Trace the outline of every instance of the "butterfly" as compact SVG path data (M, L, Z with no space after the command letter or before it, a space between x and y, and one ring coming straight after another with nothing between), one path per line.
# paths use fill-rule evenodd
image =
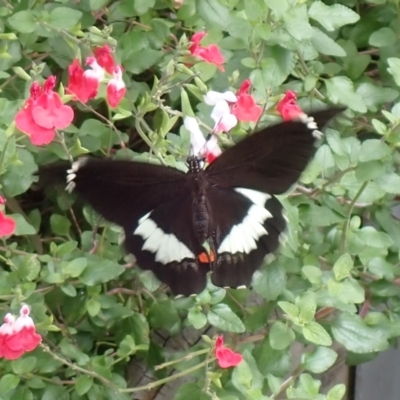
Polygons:
M171 167L142 162L100 159L84 157L77 160L70 166L51 165L43 167L39 173L47 182L52 177L65 182L68 191L74 192L107 220L124 228L126 250L134 255L139 268L152 271L158 279L169 286L173 294L189 295L201 292L207 284L207 274L211 271L211 281L215 286L236 288L244 285L249 287L254 272L260 267L265 257L277 249L280 237L286 225L281 203L275 196L284 193L296 182L316 151L315 143L320 129L342 109L331 109L304 116L297 120L279 123L256 132L228 149L204 169L203 160L198 154L187 158L187 173Z

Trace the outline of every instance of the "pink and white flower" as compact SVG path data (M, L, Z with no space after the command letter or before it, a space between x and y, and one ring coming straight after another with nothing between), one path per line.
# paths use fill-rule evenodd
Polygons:
M23 305L20 310L20 315L17 319L10 313L5 315L4 322L0 327L0 357L3 357L9 360L14 360L19 358L26 352L32 351L41 343L42 337L36 331L35 325L31 317L29 316L30 312L29 306Z
M113 74L113 78L108 82L107 89L107 100L111 108L116 108L125 95L126 91L126 87L124 82L122 78L122 67L118 64L114 69Z
M231 91L226 91L222 93L214 91L210 91L203 97L206 104L214 106L211 116L215 123L214 130L217 132L227 132L235 126L237 125L238 121L247 122L257 122L261 115L263 109L258 105L257 105L252 95L247 93L251 86L250 80L245 80L236 94Z
M195 156L199 154L205 157L207 163L213 162L222 152L218 144L217 135L213 134L208 141L205 139L203 134L200 129L199 125L195 117L186 116L184 119L184 127L188 130L190 134L192 151Z

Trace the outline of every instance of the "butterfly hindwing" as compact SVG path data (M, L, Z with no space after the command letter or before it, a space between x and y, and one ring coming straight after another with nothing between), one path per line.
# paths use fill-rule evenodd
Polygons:
M213 187L206 193L210 205L211 223L214 236L217 258L212 270L211 279L216 286L228 287L249 286L254 272L261 264L265 256L275 251L279 244L279 238L285 227L285 221L282 215L282 206L276 198L266 193L241 188L227 189ZM230 205L225 207L223 213L220 212L220 205Z
M198 261L198 255L204 251L196 236L192 221L192 199L187 192L183 191L172 199L161 204L156 208L142 217L131 231L125 231L126 239L125 245L128 251L135 255L139 268L152 270L158 278L169 286L174 294L188 295L202 291L206 284L206 275L209 270L209 264L203 264Z

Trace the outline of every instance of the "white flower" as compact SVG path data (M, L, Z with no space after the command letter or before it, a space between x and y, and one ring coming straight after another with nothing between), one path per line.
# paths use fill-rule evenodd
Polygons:
M237 97L233 92L229 91L224 92L222 93L214 91L208 91L204 97L204 100L206 104L211 105L216 105L216 103L222 100L233 103L237 102Z
M197 155L199 154L205 157L207 162L210 163L222 153L221 149L219 148L217 139L216 135L212 135L210 139L207 142L202 133L196 119L187 115L184 119L184 126L190 133L191 142L192 154Z
M237 103L237 97L232 91L228 91L221 93L214 91L209 91L204 97L204 101L209 105L213 105L214 107L212 111L211 116L215 123L214 128L214 132L227 132L237 125L238 121L235 115L231 114L229 103Z

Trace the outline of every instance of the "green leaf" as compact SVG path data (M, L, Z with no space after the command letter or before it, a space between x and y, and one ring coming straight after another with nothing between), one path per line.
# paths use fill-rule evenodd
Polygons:
M317 347L314 352L310 353L304 353L302 356L302 364L305 369L313 373L319 374L324 372L328 370L336 361L338 355L333 349L325 347Z
M125 270L122 266L113 261L99 258L95 256L91 256L88 260L88 264L83 273L79 276L79 280L83 283L88 286L92 286L112 280L122 274Z
M262 62L262 73L264 78L264 82L270 86L275 87L281 85L288 77L291 72L292 72L296 62L295 57L295 52L285 49L280 46L269 46L267 55L268 54L269 58L264 59ZM264 63L267 59L268 61L267 65L264 65Z
M254 353L253 353L256 359L259 370L265 375L266 373L270 373L276 376L281 377L285 376L289 371L292 365L290 353L290 349L288 348L284 350L274 350L270 345L268 337L266 337L260 346L255 349Z
M89 0L89 4L90 8L91 11L95 11L99 10L104 7L109 3L109 0Z
M213 306L208 313L207 317L210 324L224 331L239 333L245 332L245 327L243 323L236 314L232 311L228 305L224 304L218 304Z
M13 164L8 166L7 171L3 176L2 181L6 195L14 197L27 191L32 184L34 180L34 173L37 169L37 166L31 153L24 149L19 148L17 151L18 164Z
M300 41L302 40L309 39L313 36L313 29L310 24L306 20L302 19L290 19L285 21L285 27L288 33L294 38Z
M135 353L137 349L137 347L133 337L130 335L126 335L124 339L121 342L117 353L119 357L125 357L127 356Z
M272 301L276 300L285 288L286 284L286 275L283 267L278 263L275 262L270 264L266 267L259 270L253 275L252 284L255 291L266 299Z
M287 314L289 318L293 320L293 319L298 318L300 312L299 308L295 305L291 303L284 301L280 301L279 303L278 301L278 306Z
M346 392L346 386L343 384L337 384L332 389L331 388L327 394L326 399L327 400L342 400Z
M330 55L340 57L345 57L346 53L342 47L338 44L331 38L323 32L317 28L313 27L313 34L311 38L311 41L316 50L320 53L326 55Z
M200 388L197 384L193 383L186 383L182 385L181 385L175 394L173 400L211 400L211 397L207 394L203 392L203 388Z
M57 214L53 214L50 219L50 223L52 231L57 235L64 236L70 235L69 234L69 230L71 226L71 222L65 217Z
M75 297L77 294L76 287L71 284L63 284L65 285L61 285L60 288L67 296L71 297Z
M362 142L361 148L359 154L359 162L365 162L373 160L380 160L391 157L391 150L389 146L385 143L378 139L369 139Z
M347 253L345 253L336 261L333 268L333 272L334 272L336 280L340 281L350 276L350 273L353 268L354 264L352 259L350 255Z
M338 76L325 80L326 89L327 87L328 96L333 103L339 103L344 104L355 111L365 113L367 109L363 100L354 90L353 83L350 79L344 76Z
M135 53L131 53L129 59L127 58L125 62L124 61L124 66L126 70L134 74L138 74L148 69L159 61L159 60L163 55L162 51L151 49L153 48L145 48Z
M387 61L389 65L388 71L393 77L395 82L399 87L400 85L400 58L396 58L392 57L390 58L388 58Z
M300 385L311 398L314 399L316 398L319 392L320 387L321 383L320 381L314 379L311 375L304 373L300 375L299 380Z
M101 305L98 301L93 298L90 298L86 303L86 308L88 312L89 315L93 317L97 315L98 315L101 310Z
M317 305L316 300L316 296L314 292L306 292L296 298L296 304L300 311L299 316L299 321L302 323L307 323L313 320L316 311Z
M48 23L60 29L68 30L72 28L77 25L80 20L82 16L82 12L78 11L78 10L66 7L57 7L52 9Z
M32 235L36 233L35 229L32 225L27 222L23 215L19 214L10 214L9 217L11 217L16 223L16 229L14 233L14 235L22 236L27 235Z
M365 290L358 281L353 278L349 278L339 284L339 291L336 296L344 303L349 304L362 304L365 300ZM328 281L328 286L332 282Z
M255 59L251 57L246 57L241 60L241 62L242 64L247 67L252 69L257 67L257 64Z
M398 174L394 173L388 173L383 175L382 175L375 180L375 181L378 185L380 187L385 191L388 193L396 194L400 194L400 177Z
M369 44L372 46L378 47L382 47L391 46L395 44L397 40L397 36L393 30L387 27L383 27L372 34L369 39Z
M306 265L302 267L302 271L301 271L305 278L310 282L317 285L321 283L322 281L322 273L321 269L315 266L311 265Z
M79 257L81 258L77 258L63 266L62 269L63 274L69 277L76 278L82 274L82 273L85 269L87 267L88 261L85 257Z
M315 204L310 204L300 210L300 215L302 222L312 226L328 226L345 220L345 218L334 211L330 208L326 206L319 206Z
M381 161L377 161L374 160L366 162L360 162L357 167L356 172L356 177L359 182L363 182L371 180L381 176L385 173L386 169L386 165Z
M212 26L216 26L222 29L226 29L229 19L229 9L223 5L219 1L211 0L196 0L196 9L199 16Z
M242 392L251 389L253 380L253 374L251 369L249 365L246 361L247 360L243 360L239 365L234 368L232 375L232 383L236 388Z
M387 129L385 124L380 121L376 119L372 119L371 122L374 128L379 134L384 135L387 133Z
M207 321L207 317L199 310L195 309L191 309L188 314L188 320L191 325L196 329L200 329L202 328L206 325Z
M332 340L330 336L326 330L318 323L313 320L305 325L302 329L303 336L309 341L316 344L324 346L332 346Z
M67 388L57 385L47 385L46 389L41 398L41 400L52 400L56 399L61 400L67 400L69 397L67 390Z
M168 300L164 300L156 303L153 303L150 309L148 318L150 323L153 327L157 329L161 328L169 330L173 329L175 326L179 326L180 320L178 313L172 301Z
M10 17L8 19L9 24L17 31L23 33L31 33L35 31L37 24L34 16L32 10L23 10L25 11L20 11L14 14Z
M257 0L249 0L244 3L245 5L245 11L246 15L250 21L254 21L255 22L264 20L263 15L265 15L267 11L266 5L264 3Z
M36 357L32 356L28 356L30 357L19 358L21 359L14 360L11 362L11 366L14 373L18 375L22 375L26 374L30 372L36 367L37 361Z
M365 245L375 248L386 248L393 245L393 241L390 236L383 232L377 231L374 227L366 226L361 229L358 233L358 237L363 241Z
M133 2L134 8L139 15L145 14L148 10L153 8L155 4L155 0L136 0Z
M346 349L354 353L368 353L386 350L388 346L387 338L387 334L384 329L378 326L372 327L366 325L362 318L357 315L341 314L335 318L332 324L332 332L335 340L344 345Z
M247 42L253 30L252 26L248 20L239 17L231 16L229 22L227 29L228 33L229 33L230 37L241 38L245 39Z
M278 321L272 325L268 335L271 347L276 350L282 350L287 348L295 339L295 335L292 329L288 325Z
M89 376L85 375L82 375L76 379L75 384L75 391L76 391L78 395L82 396L88 392L91 388L93 384L93 378Z
M321 24L325 29L329 31L333 31L343 26L348 24L352 24L356 22L360 19L360 16L349 8L345 6L340 4L336 4L328 6L321 1L314 1L311 6L309 10L309 17L315 20Z
M59 347L62 353L69 358L70 358L77 361L76 362L80 365L84 365L90 360L89 356L82 352L80 348L79 348L74 344L72 343L70 339L65 338L59 343Z
M10 374L6 374L1 377L0 382L0 395L5 395L10 391L16 388L18 385L20 381L20 377L16 375Z

